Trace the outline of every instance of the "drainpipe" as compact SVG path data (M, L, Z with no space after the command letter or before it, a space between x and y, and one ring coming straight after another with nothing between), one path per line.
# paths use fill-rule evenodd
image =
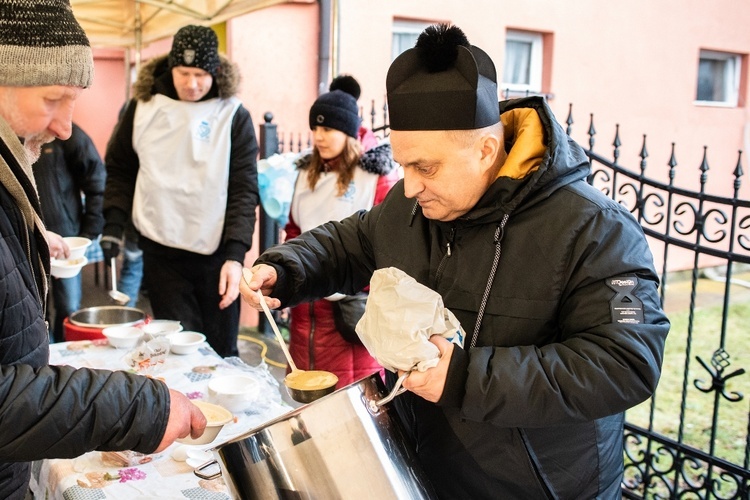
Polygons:
M341 4L339 0L333 0L332 15L332 30L333 28L332 36L331 59L332 77L339 74L340 46L340 36Z
M332 9L333 0L319 0L320 5L319 18L320 29L319 42L318 90L318 95L327 91L331 72L331 47Z

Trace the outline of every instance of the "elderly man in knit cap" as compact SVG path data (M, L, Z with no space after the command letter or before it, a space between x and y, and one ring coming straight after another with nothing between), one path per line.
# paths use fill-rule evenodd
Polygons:
M134 87L134 97L127 105L109 143L105 157L107 176L104 204L105 225L101 244L107 261L119 254L124 229L131 220L138 233L144 261L144 281L155 318L180 320L185 329L202 332L216 352L222 356L236 356L239 324L239 282L245 255L251 246L259 198L256 163L258 147L250 114L237 97L239 75L236 66L219 54L217 35L208 27L190 25L182 28L175 34L169 54L153 59L142 68Z
M0 188L2 245L0 249L0 291L3 307L0 319L0 499L23 499L28 489L31 460L73 457L92 450L134 450L146 453L163 450L178 437L201 435L206 422L201 412L183 394L170 390L162 381L126 373L48 365L49 349L44 309L50 265L50 254L31 168L43 144L56 138L67 139L71 134L71 116L76 97L93 82L93 59L88 39L75 19L67 0L4 0L0 6Z
M462 347L434 334L430 339L440 354L436 367L410 372L402 385L409 390L392 401L416 446L417 456L439 497L480 499L621 498L624 411L649 397L657 385L669 323L660 306L657 276L643 231L629 211L585 182L590 169L584 150L565 134L542 97L532 97L498 103L496 70L491 59L455 26L438 25L424 30L414 47L393 60L386 79L394 159L404 167L404 177L372 211L322 225L281 246L267 250L259 258L242 293L247 303L259 308L259 300L253 290L262 290L269 307L285 306L338 291L347 293L365 286L376 269L396 267L438 293L468 334ZM394 384L397 374L388 372L389 384Z

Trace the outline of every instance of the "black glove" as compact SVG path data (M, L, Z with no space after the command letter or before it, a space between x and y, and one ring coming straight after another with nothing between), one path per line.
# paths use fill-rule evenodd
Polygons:
M116 258L120 252L120 248L123 244L122 235L122 227L115 225L108 225L104 228L100 244L107 267L111 264L111 259Z

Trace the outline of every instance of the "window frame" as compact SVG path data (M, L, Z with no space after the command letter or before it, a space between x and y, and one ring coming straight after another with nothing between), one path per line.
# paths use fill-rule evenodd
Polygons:
M398 19L394 19L391 28L391 62L407 49L396 54L394 41L395 35L404 34L414 35L414 42L418 37L426 28L434 23L426 21L422 21Z
M544 51L544 37L542 33L507 29L505 39L505 49L501 91L514 93L521 92L533 94L538 94L542 92L543 79ZM529 84L511 83L505 81L505 63L508 59L507 46L507 41L516 41L531 44L531 52L529 56Z
M700 62L704 60L711 60L722 61L726 63L724 70L724 89L726 98L720 101L712 100L699 100L697 95L700 73L700 69L696 74L696 86L694 104L700 106L729 107L734 108L739 106L739 98L740 80L742 68L742 58L739 54L706 49L700 49L698 64L700 68Z

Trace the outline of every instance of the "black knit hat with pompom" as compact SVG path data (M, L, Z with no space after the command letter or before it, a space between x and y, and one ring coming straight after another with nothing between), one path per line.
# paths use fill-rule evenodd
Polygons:
M342 90L333 90L319 96L310 108L309 117L309 126L312 131L318 126L330 128L340 131L353 138L357 137L361 120L358 113L358 108L356 99L350 94Z
M409 49L397 57L389 68L386 82L390 124L391 130L467 130L483 128L500 122L496 71L493 62L485 52L469 43L463 32L456 26L441 24L428 27L419 37L414 48Z
M329 91L341 90L350 94L356 99L359 99L361 92L361 88L357 80L352 76L345 73L334 78L329 85Z

